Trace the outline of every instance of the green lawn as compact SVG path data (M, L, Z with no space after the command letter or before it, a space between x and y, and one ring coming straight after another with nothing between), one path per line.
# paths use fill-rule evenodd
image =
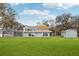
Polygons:
M74 55L75 56L79 56L79 38L71 39L64 38L60 37L55 37L41 38L34 38L36 37L29 38L31 37L27 38L23 38L13 37L15 38L10 37L6 37L4 38L0 38L0 56L70 56Z

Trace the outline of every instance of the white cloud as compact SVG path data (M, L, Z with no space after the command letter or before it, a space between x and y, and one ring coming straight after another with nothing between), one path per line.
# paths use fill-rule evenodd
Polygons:
M66 3L44 3L43 6L49 8L55 8L56 7L58 9L62 9L60 8L66 9L70 8L74 6L78 6L79 4Z
M49 13L50 12L46 10L42 11L33 9L26 9L28 10L24 10L23 13L26 14L32 15L35 16L47 16Z
M43 19L47 19L46 18L48 19L51 18L55 18L55 15L51 15L49 10L44 10L40 11L42 10L31 9L27 9L25 10L20 14L23 15L24 14L29 15Z
M12 6L15 6L23 4L24 3L8 3Z
M31 20L27 20L28 24L27 22L27 25L37 25L38 22L42 22L42 20L55 20L56 15L50 14L50 11L48 10L44 10L40 11L42 10L30 9L25 9L24 11L20 13L20 16L26 15L26 19L28 14L29 15L31 16L29 17L34 16L34 18L37 17L39 18L39 20L35 20L33 19ZM26 24L25 20L23 23Z

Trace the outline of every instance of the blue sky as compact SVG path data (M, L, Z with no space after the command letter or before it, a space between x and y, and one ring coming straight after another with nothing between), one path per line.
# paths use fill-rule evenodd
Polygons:
M41 22L43 20L50 20L50 19L55 21L56 16L60 15L64 13L71 13L73 15L79 15L79 4L75 4L69 3L71 4L65 3L66 4L62 3L23 3L25 4L21 3L16 3L12 4L13 3L10 4L12 7L16 12L19 18L17 18L18 21L25 25L31 25L32 26L37 25L37 22Z

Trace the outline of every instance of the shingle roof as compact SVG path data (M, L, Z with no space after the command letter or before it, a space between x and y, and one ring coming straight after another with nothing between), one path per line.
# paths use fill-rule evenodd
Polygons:
M31 31L24 31L27 32L51 32L48 28L48 27L44 25L39 25L41 26L28 26L34 29L38 29L37 30Z
M35 31L23 31L26 32L53 32L49 30L37 30Z
M44 25L39 25L41 26L29 26L35 28L44 29L48 28L48 27Z

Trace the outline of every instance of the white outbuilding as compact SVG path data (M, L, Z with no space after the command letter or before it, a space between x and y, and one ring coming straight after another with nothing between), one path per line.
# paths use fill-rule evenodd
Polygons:
M64 30L61 32L61 36L68 38L76 38L77 36L77 30L75 29L66 29L68 30Z

